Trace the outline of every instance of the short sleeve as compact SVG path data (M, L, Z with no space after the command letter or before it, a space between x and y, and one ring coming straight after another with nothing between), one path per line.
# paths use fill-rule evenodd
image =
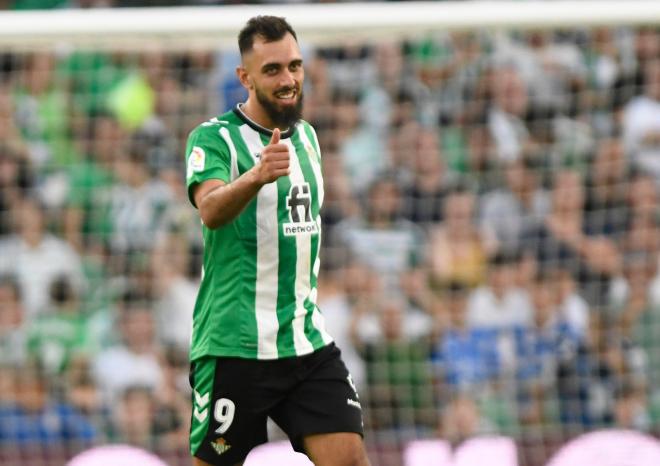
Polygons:
M186 147L186 183L190 202L195 205L193 194L193 188L198 184L211 179L217 179L229 184L230 178L230 153L227 145L220 135L216 125L209 126L200 126L193 130L189 136Z

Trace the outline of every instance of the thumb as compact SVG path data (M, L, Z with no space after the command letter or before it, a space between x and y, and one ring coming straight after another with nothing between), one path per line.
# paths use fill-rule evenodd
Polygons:
M279 128L275 128L273 131L271 139L269 143L269 145L276 144L278 144L280 140L280 132Z

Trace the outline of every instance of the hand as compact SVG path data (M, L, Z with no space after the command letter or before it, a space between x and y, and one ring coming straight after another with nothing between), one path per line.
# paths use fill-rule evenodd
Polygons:
M275 127L269 144L264 149L261 154L260 162L255 167L260 184L268 184L278 179L279 177L288 175L290 173L289 164L289 152L288 147L285 143L280 143L280 130Z

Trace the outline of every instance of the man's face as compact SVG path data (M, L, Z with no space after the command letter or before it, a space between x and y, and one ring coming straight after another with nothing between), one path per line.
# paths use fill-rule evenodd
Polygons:
M293 125L301 118L303 98L302 88L304 79L304 72L302 64L302 57L297 42L291 34L287 33L280 41L266 42L257 36L254 41L252 50L246 53L243 59L242 70L238 69L243 83L247 87L251 98L255 98L260 105L266 115L276 127L287 128Z

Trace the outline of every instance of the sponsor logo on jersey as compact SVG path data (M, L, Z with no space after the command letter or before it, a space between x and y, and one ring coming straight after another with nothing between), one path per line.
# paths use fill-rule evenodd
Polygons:
M201 147L195 146L192 150L189 156L188 161L188 170L187 177L189 178L195 172L199 172L204 170L205 164L205 152Z
M308 183L292 185L286 198L286 205L289 212L289 216L290 222L283 224L283 232L285 236L292 236L304 234L314 234L319 232L318 224L312 220L311 210L312 204L311 189Z
M211 445L218 455L221 455L226 452L232 447L228 444L224 438L221 437L210 443L212 444Z

